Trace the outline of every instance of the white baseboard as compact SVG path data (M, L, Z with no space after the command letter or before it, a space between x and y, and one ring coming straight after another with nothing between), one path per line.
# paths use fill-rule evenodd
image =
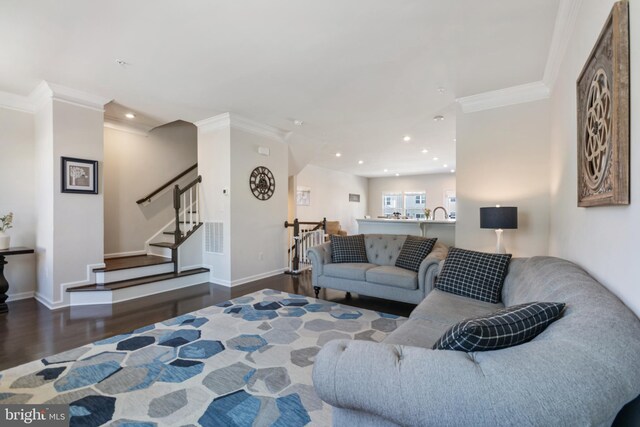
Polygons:
M249 276L231 281L225 279L221 279L211 275L210 279L211 283L218 284L223 286L232 287L241 285L252 282L258 280L282 274L288 269L286 268L280 268L272 271Z
M12 294L8 294L8 297L7 302L9 302L16 301L25 299L34 298L35 295L35 291L31 291L27 292L17 293Z
M106 254L104 255L104 259L120 258L134 256L147 255L147 251L145 250L136 250L138 251L133 251L116 253Z
M56 304L40 293L39 292L35 292L34 297L37 301L44 305L49 309L52 310L65 306L61 303Z

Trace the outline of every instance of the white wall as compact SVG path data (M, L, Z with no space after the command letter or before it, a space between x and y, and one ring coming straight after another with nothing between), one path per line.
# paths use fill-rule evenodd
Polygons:
M285 255L284 251L286 235L284 224L288 214L288 148L286 143L250 133L233 127L231 133L231 278L232 285L283 272L285 265ZM249 187L249 176L256 166L264 166L270 169L274 176L276 184L274 195L269 199L263 202L254 197ZM263 156L258 153L258 146L268 147L270 151L270 156Z
M49 251L48 256L53 256L54 266L53 283L38 283L39 290L43 286L53 285L52 301L48 303L61 303L69 297L64 291L65 285L89 280L88 270L89 266L102 264L104 259L104 214L103 159L104 155L103 138L103 112L53 99L53 159L53 173L44 179L52 181L53 199L53 251ZM96 195L60 193L61 167L60 159L63 156L99 161L98 179L100 192Z
M231 206L230 195L223 195L223 189L229 189L231 185L231 148L230 144L231 130L229 126L222 127L198 124L198 172L202 177L201 192L202 202L200 203L201 217L204 222L223 223L223 252L219 253L204 252L203 263L211 268L211 280L216 283L230 284L231 280Z
M132 252L144 251L146 242L149 238L173 219L172 186L154 198L151 203L139 205L135 201L145 196L169 180L197 162L197 129L193 124L179 121L154 129L146 135L108 128L104 128L104 148L105 246L105 254L128 254ZM184 185L197 177L197 171L193 171L178 182L179 185Z
M547 254L549 231L549 100L539 101L465 114L459 113L457 123L457 152L456 156L457 176L457 204L456 247L491 252L495 250L496 236L494 230L480 229L479 220L479 207L500 205L518 207L519 229L504 231L504 241L507 252L523 257Z
M11 237L11 246L18 246L35 247L36 218L35 177L34 157L35 151L34 118L31 114L0 108L0 180L3 184L0 193L0 217L12 211L14 215L13 228L7 232ZM5 268L4 274L10 285L9 294L9 301L21 298L32 297L36 287L36 264L34 255L7 256L8 264Z
M340 221L341 228L351 234L357 233L357 218L363 218L367 213L368 190L369 186L367 178L357 176L312 165L307 165L296 177L296 187L300 186L311 188L310 206L296 206L296 217L302 221L320 221L325 217L330 221ZM360 194L360 202L349 202L349 193ZM295 203L295 196L293 202Z
M383 214L382 203L382 194L389 192L401 192L426 191L426 207L432 210L438 206L446 207L445 202L445 192L449 190L456 191L456 176L452 173L445 174L429 174L393 177L387 177L369 178L368 214L374 218ZM439 210L436 214L438 219L442 219L443 213Z
M640 143L640 123L637 119L637 113L640 109L640 82L636 78L640 69L640 44L636 43L640 29L640 3L630 1L631 64L631 204L627 206L618 206L583 208L577 208L576 99L575 82L597 38L614 2L610 0L585 0L582 4L575 29L567 50L551 100L551 195L550 254L577 262L624 301L636 314L640 314L640 264L638 260L638 243L640 239L640 158Z

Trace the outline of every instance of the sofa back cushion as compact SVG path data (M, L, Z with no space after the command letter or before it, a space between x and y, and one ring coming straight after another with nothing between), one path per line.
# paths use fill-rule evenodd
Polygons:
M501 292L511 257L511 254L492 254L472 251L456 248L452 248L449 252L436 282L436 288L451 293L492 303L501 302Z
M364 235L360 234L359 235L345 236L334 235L331 239L331 247L332 263L367 263L368 261L365 245Z
M395 266L398 257L402 249L402 247L407 237L406 235L378 234L367 234L365 237L365 244L368 261L378 265L384 265Z
M432 250L438 238L427 238L409 235L406 239L403 245L400 253L396 261L395 266L398 267L416 272L418 272L420 265L422 262Z

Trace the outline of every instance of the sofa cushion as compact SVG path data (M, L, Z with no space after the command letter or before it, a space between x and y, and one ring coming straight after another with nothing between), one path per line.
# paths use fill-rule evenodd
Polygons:
M436 288L451 293L492 303L497 303L501 301L501 292L511 257L511 254L494 254L471 251L457 248L452 248L449 252L436 282Z
M331 239L331 243L332 263L368 263L367 255L365 245L364 235L360 234L359 235L349 236L344 236L334 235Z
M463 320L476 317L484 316L495 312L505 307L502 303L498 303L494 304L460 296L434 289L427 296L412 312L410 316L411 319L426 319L444 323L450 326Z
M418 272L421 263L432 250L438 238L427 238L409 235L405 241L394 266Z
M324 265L323 274L327 276L346 279L364 281L366 280L366 271L378 266L374 264L364 263L331 263Z
M469 352L495 350L515 346L529 341L539 334L550 324L560 317L565 307L565 303L533 302L506 308L486 316L466 320L454 325L434 344L433 349L440 350L452 350Z
M373 268L366 270L366 279L368 282L385 285L404 288L407 289L418 289L418 280L417 273L401 268L393 266L385 266L376 266Z
M410 346L431 349L433 346L449 328L451 324L447 324L426 319L411 319L400 326L383 340L385 344Z
M365 237L365 242L367 255L369 262L381 265L387 265L394 266L404 243L407 237L406 235L369 234L368 234Z

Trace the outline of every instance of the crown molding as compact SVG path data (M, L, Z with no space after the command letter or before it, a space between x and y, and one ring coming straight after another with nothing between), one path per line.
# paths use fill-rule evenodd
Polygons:
M476 112L491 109L549 98L550 94L550 89L541 81L520 85L460 98L456 100L461 106L464 113Z
M226 128L229 128L231 122L230 117L230 113L227 112L213 117L194 122L193 122L196 127L200 130L205 131L209 131Z
M291 132L285 131L278 128L263 124L241 116L227 112L210 118L194 122L199 130L209 131L226 128L232 128L248 132L258 136L266 137L279 142L283 142L289 138Z
M105 117L104 126L106 128L112 129L133 134L140 135L147 137L149 136L149 132L153 127L138 125L133 125L130 123L126 123L111 117Z
M77 90L53 83L47 82L43 80L31 93L28 98L34 107L34 111L39 110L49 100L55 100L101 112L104 112L104 105L108 103L110 99Z
M579 11L582 4L583 0L561 0L556 18L552 39L542 81L552 91L554 86L571 37L573 33Z
M30 101L28 97L15 94L7 92L0 91L0 107L17 111L29 113L33 114L35 111L33 104Z

